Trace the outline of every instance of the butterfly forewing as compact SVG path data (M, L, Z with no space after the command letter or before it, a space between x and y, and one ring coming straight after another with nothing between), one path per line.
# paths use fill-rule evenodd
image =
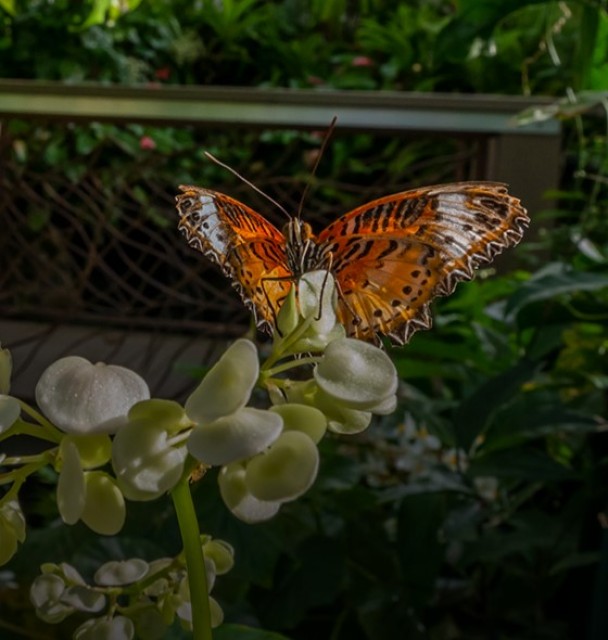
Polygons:
M407 342L416 329L431 327L431 320L428 304L434 296L450 294L458 282L472 278L474 268L489 261L504 249L518 243L529 220L518 199L508 195L505 185L494 183L455 183L410 191L385 197L358 208L338 219L319 234L319 240L333 254L332 269L341 293L339 315L348 332L359 338L370 340L378 333L388 335L397 343Z
M178 227L190 245L219 265L239 292L245 304L255 312L258 324L273 327L280 306L290 287L290 274L286 266L285 239L282 233L263 217L247 206L224 194L191 186L180 186L182 193L176 197L180 218Z

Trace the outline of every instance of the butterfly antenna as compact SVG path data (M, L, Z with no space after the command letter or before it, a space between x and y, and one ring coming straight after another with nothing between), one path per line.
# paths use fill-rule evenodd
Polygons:
M218 165L227 170L251 188L276 206L290 221L292 217L283 206L235 170L215 157L205 150L204 155L209 159Z
M315 175L318 167L326 149L329 141L335 129L337 121L337 116L334 116L324 136L322 144L318 153L308 181L303 191L297 210L296 218L300 218L305 200L311 187L312 179Z

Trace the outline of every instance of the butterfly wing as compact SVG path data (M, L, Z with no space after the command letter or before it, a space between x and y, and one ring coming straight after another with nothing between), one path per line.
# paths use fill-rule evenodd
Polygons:
M490 261L503 250L518 243L529 220L518 199L509 195L504 184L483 182L465 182L423 188L387 196L351 211L331 224L318 236L318 240L333 256L332 270L340 289L339 317L349 333L357 338L371 340L379 333L387 335L398 344L406 343L416 330L431 327L429 303L434 297L451 293L458 282L472 278L474 268Z
M254 311L258 325L274 326L278 310L291 285L285 252L285 237L277 228L252 209L227 195L193 186L179 186L182 193L175 197L180 218L178 228L186 238L189 244L217 264L230 279L246 305Z

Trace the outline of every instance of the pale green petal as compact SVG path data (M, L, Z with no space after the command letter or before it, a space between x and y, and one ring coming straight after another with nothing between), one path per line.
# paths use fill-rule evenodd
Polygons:
M352 435L360 432L364 430L369 426L372 416L371 411L363 411L355 409L351 409L332 398L319 389L315 395L314 401L316 406L324 413L328 421L328 427L330 431L345 435Z
M118 615L110 619L102 617L95 618L88 620L76 629L73 636L74 640L133 640L135 631L133 622L127 617Z
M278 513L281 503L260 501L249 493L245 484L245 465L241 463L233 463L222 468L218 477L220 492L226 505L236 517L247 523L256 523L268 520Z
M62 464L57 486L57 499L58 509L62 519L67 524L73 525L80 519L85 505L86 495L85 480L78 449L74 443L64 438L60 446L60 453Z
M130 409L128 417L131 422L146 421L164 429L170 431L177 431L186 427L189 423L185 411L179 403L169 400L153 398L139 402Z
M181 478L187 453L185 444L174 445L170 438L170 434L162 428L156 428L147 421L129 422L115 435L112 448L112 464L121 489L126 498L134 500L152 500L173 488Z
M85 359L75 356L69 356L56 361L44 371L36 387L36 400L43 413L58 427L70 434L112 433L126 421L126 415L134 404L150 397L149 390L144 380L136 373L123 367L98 363L94 365Z
M98 612L105 608L106 602L106 596L87 586L71 586L66 589L61 596L61 602L79 611L88 612Z
M281 417L276 413L252 408L245 408L233 414L194 428L188 441L188 451L197 459L202 462L213 466L226 464L253 456L266 448L278 437L281 432L283 422Z
M396 392L398 381L396 370L391 360L384 351L372 345L359 340L344 338L331 342L326 349L322 360L315 369L314 376L319 387L327 394L350 408L366 410L381 403Z
M93 471L85 473L86 493L86 501L81 517L82 521L95 532L104 535L114 535L122 529L126 516L126 509L123 495L112 478L107 473L99 471Z
M121 561L110 561L99 567L95 574L94 579L97 584L101 586L122 586L134 583L143 578L149 573L149 564L144 560L137 558Z
M259 374L259 363L257 350L254 344L249 340L241 339L233 343L220 359L208 373L186 402L185 409L189 418L196 423L202 424L233 413L246 405Z
M106 464L111 459L111 452L112 442L109 436L105 434L94 434L90 435L68 435L63 438L61 447L65 447L68 442L72 443L77 447L81 466L84 469L92 469Z
M301 431L310 437L314 443L318 443L325 434L327 427L327 420L324 414L320 410L303 404L288 403L275 406L269 410L279 414L283 419L283 431Z
M222 540L217 539L207 541L203 546L204 557L213 561L216 574L222 575L231 570L234 565L234 548L229 544Z
M14 555L17 551L18 547L18 542L17 535L13 527L4 519L0 516L0 566L6 564Z
M319 463L319 455L315 443L304 433L297 431L289 431L282 434L268 450L252 459L246 465L245 484L249 492L256 498L267 502L292 500L303 494L313 483L317 474Z
M216 628L222 624L224 619L224 614L222 608L214 598L210 596L209 601L211 617L211 624L212 628Z

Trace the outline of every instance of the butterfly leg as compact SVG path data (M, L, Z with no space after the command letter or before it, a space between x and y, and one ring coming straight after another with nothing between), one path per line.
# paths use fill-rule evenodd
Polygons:
M331 269L333 262L333 253L330 252L328 256L328 264L325 270L325 274L322 285L319 300L319 308L317 316L315 317L315 321L319 321L322 315L324 294L326 285Z
M272 303L271 297L266 289L265 284L267 282L289 281L293 281L293 276L285 276L283 277L262 277L260 280L260 284L267 304L272 314L273 325L276 331L281 335L278 327L277 320L277 311L275 307ZM277 303L282 303L285 299L286 295L282 298L277 300Z

